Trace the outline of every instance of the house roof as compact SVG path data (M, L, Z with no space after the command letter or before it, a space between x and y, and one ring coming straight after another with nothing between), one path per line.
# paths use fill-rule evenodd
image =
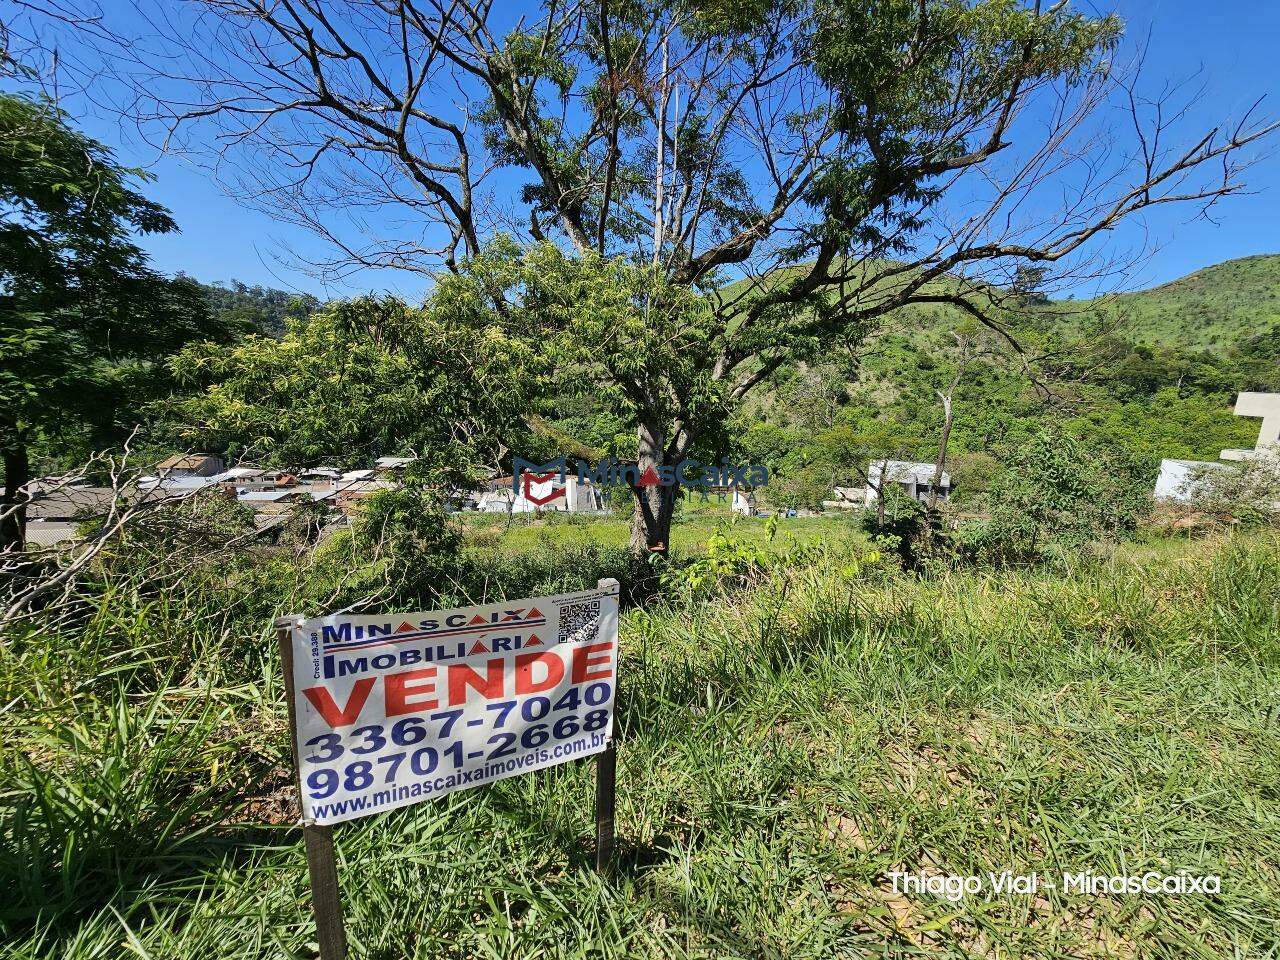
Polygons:
M298 487L290 487L285 489L240 492L236 495L238 500L244 502L278 502L308 492Z
M193 491L202 489L215 483L215 477L191 476L166 476L164 477L146 477L140 478L139 484L151 487L158 487L166 492L186 490Z
M160 462L156 467L160 470L185 469L197 469L212 462L221 462L221 458L206 454L185 454L172 456Z
M265 470L254 468L238 467L223 471L209 478L213 482L222 482L232 480L248 479L264 475Z
M396 489L396 484L383 480L373 480L357 480L345 481L333 491L337 495L356 493L368 493L380 490Z
M91 485L75 475L68 474L61 476L46 476L31 480L25 486L26 491L33 497L37 494L57 489L64 489L74 487L86 487Z
M27 505L26 512L28 519L51 520L64 520L105 514L117 493L110 487L86 487L65 488L35 494Z
M78 524L74 522L37 520L26 525L26 539L28 543L38 547L50 547L78 539L77 528Z
M931 463L890 460L889 461L877 460L870 463L869 476L878 478L884 468L887 478L895 482L914 481L918 483L931 483L936 470L936 464ZM942 475L942 485L950 486L950 475L945 470Z

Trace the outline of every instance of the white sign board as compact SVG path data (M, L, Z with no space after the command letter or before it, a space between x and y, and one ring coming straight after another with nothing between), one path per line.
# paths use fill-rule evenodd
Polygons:
M614 583L595 590L443 611L375 616L337 615L293 622L293 677L297 746L304 823L330 824L382 812L604 751L612 735L618 631L618 585Z

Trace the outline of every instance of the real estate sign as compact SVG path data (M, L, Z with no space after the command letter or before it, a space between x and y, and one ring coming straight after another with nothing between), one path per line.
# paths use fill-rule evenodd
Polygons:
M594 590L450 610L388 615L334 615L291 622L293 698L303 821L319 826L359 818L604 751L611 739L616 686L619 586L611 581Z

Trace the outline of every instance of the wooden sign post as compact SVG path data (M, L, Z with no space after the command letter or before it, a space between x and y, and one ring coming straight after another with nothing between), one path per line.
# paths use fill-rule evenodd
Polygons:
M598 872L605 873L612 856L615 838L616 749L612 738L606 749L596 757L597 778L595 811L596 821L596 846L595 867Z
M292 749L321 960L347 960L347 941L338 882L333 824L395 809L570 761L596 758L596 870L607 871L615 843L616 755L613 726L616 701L619 591L617 580L601 580L595 589L449 610L386 614L337 614L308 619L289 617L275 621L285 683Z
M596 801L595 805L596 827L596 846L595 869L602 873L606 871L613 852L615 836L616 758L615 738L611 735L606 749L596 757ZM599 580L597 586L601 590L617 589L619 581L609 578ZM614 698L616 704L616 681Z
M303 831L319 950L321 960L347 960L347 944L344 918L337 876L336 851L332 825L319 825L304 821ZM278 641L284 676L295 780L301 805L302 797L293 672L292 618L282 618L276 621Z

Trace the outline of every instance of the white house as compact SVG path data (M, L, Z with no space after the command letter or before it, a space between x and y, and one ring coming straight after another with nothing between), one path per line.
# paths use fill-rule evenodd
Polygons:
M1204 481L1203 474L1207 471L1219 471L1233 469L1227 465L1216 462L1204 462L1170 459L1163 459L1155 487L1154 496L1156 500L1174 503L1186 503L1191 502Z
M936 469L936 464L890 460L871 462L868 471L868 483L865 488L865 506L869 508L875 505L879 497L878 491L887 483L895 483L907 497L923 502L928 500ZM951 490L951 479L949 473L943 471L938 491L938 500L947 500Z
M754 516L756 511L756 498L753 490L743 490L734 485L732 493L731 511L747 516Z
M512 477L499 477L490 482L488 489L479 495L478 509L483 512L506 513L531 513L539 510L547 512L595 513L604 511L603 495L591 482L570 474L562 482L558 473L542 479L526 472L522 475L519 493L512 491Z
M1280 395L1245 391L1238 395L1234 411L1237 416L1257 418L1261 419L1258 439L1254 449L1228 449L1221 451L1221 462L1205 462L1169 459L1163 459L1154 492L1155 500L1172 503L1190 503L1195 499L1206 472L1239 469L1232 464L1270 458L1280 460Z
M1280 393L1240 392L1234 410L1235 416L1260 418L1259 437L1253 450L1229 449L1221 451L1221 459L1229 461L1245 461L1264 456L1280 458Z

